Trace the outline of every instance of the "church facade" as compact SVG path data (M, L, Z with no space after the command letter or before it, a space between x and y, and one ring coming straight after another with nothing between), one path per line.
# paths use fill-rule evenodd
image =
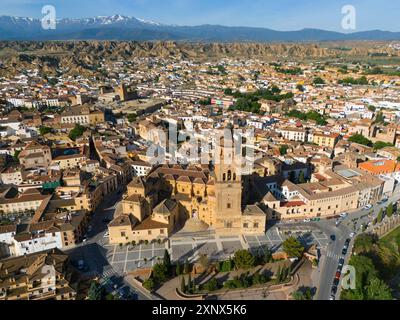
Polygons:
M173 233L189 225L199 225L206 229L213 229L218 234L224 235L253 234L264 234L266 227L266 213L257 205L243 205L243 190L242 175L235 161L234 148L223 144L215 150L222 160L212 166L204 165L184 167L180 165L165 165L157 167L145 177L136 177L128 186L127 192L122 202L122 211L109 225L110 240L113 244L156 240L170 237Z

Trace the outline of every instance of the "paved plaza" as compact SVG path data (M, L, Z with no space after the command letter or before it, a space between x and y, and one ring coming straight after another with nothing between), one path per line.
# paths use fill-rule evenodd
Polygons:
M150 268L163 259L165 249L169 250L173 261L185 262L186 260L190 262L194 261L202 255L206 255L210 260L220 260L230 258L237 250L244 249L249 250L254 254L262 253L267 248L274 252L280 251L282 243L285 239L291 236L297 237L307 247L313 244L317 244L321 248L325 248L330 241L325 234L317 230L306 230L294 227L287 231L278 230L276 227L271 227L265 235L255 236L219 236L214 233L209 231L200 233L186 234L176 233L170 240L165 243L159 244L159 243L136 245L137 246L127 245L122 246L103 244L106 249L106 258L113 267L115 271L123 273L142 268Z

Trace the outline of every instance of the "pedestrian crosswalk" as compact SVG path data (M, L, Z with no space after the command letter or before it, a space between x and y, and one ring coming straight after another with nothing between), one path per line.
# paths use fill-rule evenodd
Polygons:
M330 258L337 260L338 260L342 257L338 254L333 253L335 252L330 251L327 252L327 257Z

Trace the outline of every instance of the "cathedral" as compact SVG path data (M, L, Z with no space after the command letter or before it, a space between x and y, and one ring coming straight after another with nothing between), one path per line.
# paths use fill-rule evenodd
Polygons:
M216 154L221 158L213 165L184 166L180 165L164 165L156 167L145 177L137 177L128 185L127 192L122 201L122 212L109 224L110 242L115 244L131 242L150 241L166 238L179 230L196 231L196 225L202 230L214 230L218 234L224 235L253 234L264 234L266 226L266 213L257 205L243 205L243 184L241 172L235 161L235 154L233 146L226 146L222 140L220 144L216 149Z

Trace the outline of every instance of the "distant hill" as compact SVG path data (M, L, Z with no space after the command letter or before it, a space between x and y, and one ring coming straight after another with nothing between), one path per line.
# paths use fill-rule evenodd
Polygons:
M400 32L392 32L376 30L346 34L342 33L315 29L305 29L297 31L278 31L265 28L241 27L230 27L217 25L184 26L166 25L151 21L147 21L133 17L118 15L79 19L64 19L58 20L56 30L43 30L39 19L7 16L0 16L0 40L128 40L138 40L142 41L165 40L180 41L178 40L216 42L241 42L316 41L368 40L400 40Z

